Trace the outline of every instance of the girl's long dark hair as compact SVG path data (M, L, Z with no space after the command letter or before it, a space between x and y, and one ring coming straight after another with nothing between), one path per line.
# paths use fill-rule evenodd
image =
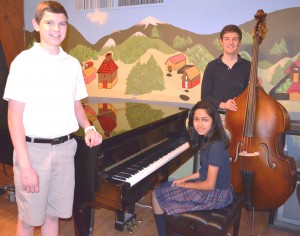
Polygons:
M204 149L209 145L214 142L218 140L221 140L224 144L227 149L230 143L230 142L229 138L226 133L224 128L219 114L215 107L210 103L206 101L199 101L192 107L189 113L188 122L189 137L193 149L197 150ZM193 121L195 112L198 109L204 109L207 113L212 119L213 120L212 125L212 126L206 137L202 136L198 134L194 127Z

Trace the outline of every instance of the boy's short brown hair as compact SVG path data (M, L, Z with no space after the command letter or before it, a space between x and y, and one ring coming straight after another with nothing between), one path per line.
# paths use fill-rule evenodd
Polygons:
M53 13L59 14L60 13L64 14L67 20L68 20L68 15L64 7L59 2L53 1L44 1L40 3L37 6L35 14L35 19L38 24L39 24L44 15L44 12L47 11Z
M222 40L225 33L232 32L233 32L237 33L239 37L239 41L243 40L242 39L242 32L238 26L234 25L226 25L222 30L220 33L220 39Z

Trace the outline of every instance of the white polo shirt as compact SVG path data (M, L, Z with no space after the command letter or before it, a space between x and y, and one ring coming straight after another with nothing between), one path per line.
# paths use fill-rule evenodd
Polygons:
M24 127L26 136L46 138L53 138L63 136L73 132L79 128L74 109L74 102L82 99L88 96L85 85L80 64L78 60L67 54L60 47L60 53L57 55L51 55L40 46L39 43L35 43L33 47L20 53L14 60L11 65L3 98L6 100L14 100L25 103L23 118Z

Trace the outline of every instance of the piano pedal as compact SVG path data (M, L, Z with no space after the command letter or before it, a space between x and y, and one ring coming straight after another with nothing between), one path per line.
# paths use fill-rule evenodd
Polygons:
M133 231L129 225L130 224L125 224L124 228L126 229L128 233L132 234L133 232Z
M134 222L136 221L131 221L127 223L129 224L127 225L134 227L134 228L138 228L138 225Z
M136 220L134 217L133 219L129 221L124 225L124 229L126 229L128 233L129 232L131 235L133 232L132 226L134 228L138 228L138 224L142 222L142 220Z
M136 225L137 222L139 224L143 222L143 220L138 220L134 218L133 221Z

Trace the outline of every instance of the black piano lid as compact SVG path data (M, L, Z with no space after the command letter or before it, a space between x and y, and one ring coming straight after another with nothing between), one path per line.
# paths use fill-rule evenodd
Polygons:
M121 141L132 136L135 133L141 133L141 130L150 129L158 123L162 124L174 119L187 116L189 109L171 106L166 106L154 104L127 102L113 102L111 103L84 103L83 105L91 125L93 125L103 137L103 141L101 149L105 148L106 145L108 148L111 142L117 143L117 139ZM84 132L81 127L75 134L79 137L84 137Z

